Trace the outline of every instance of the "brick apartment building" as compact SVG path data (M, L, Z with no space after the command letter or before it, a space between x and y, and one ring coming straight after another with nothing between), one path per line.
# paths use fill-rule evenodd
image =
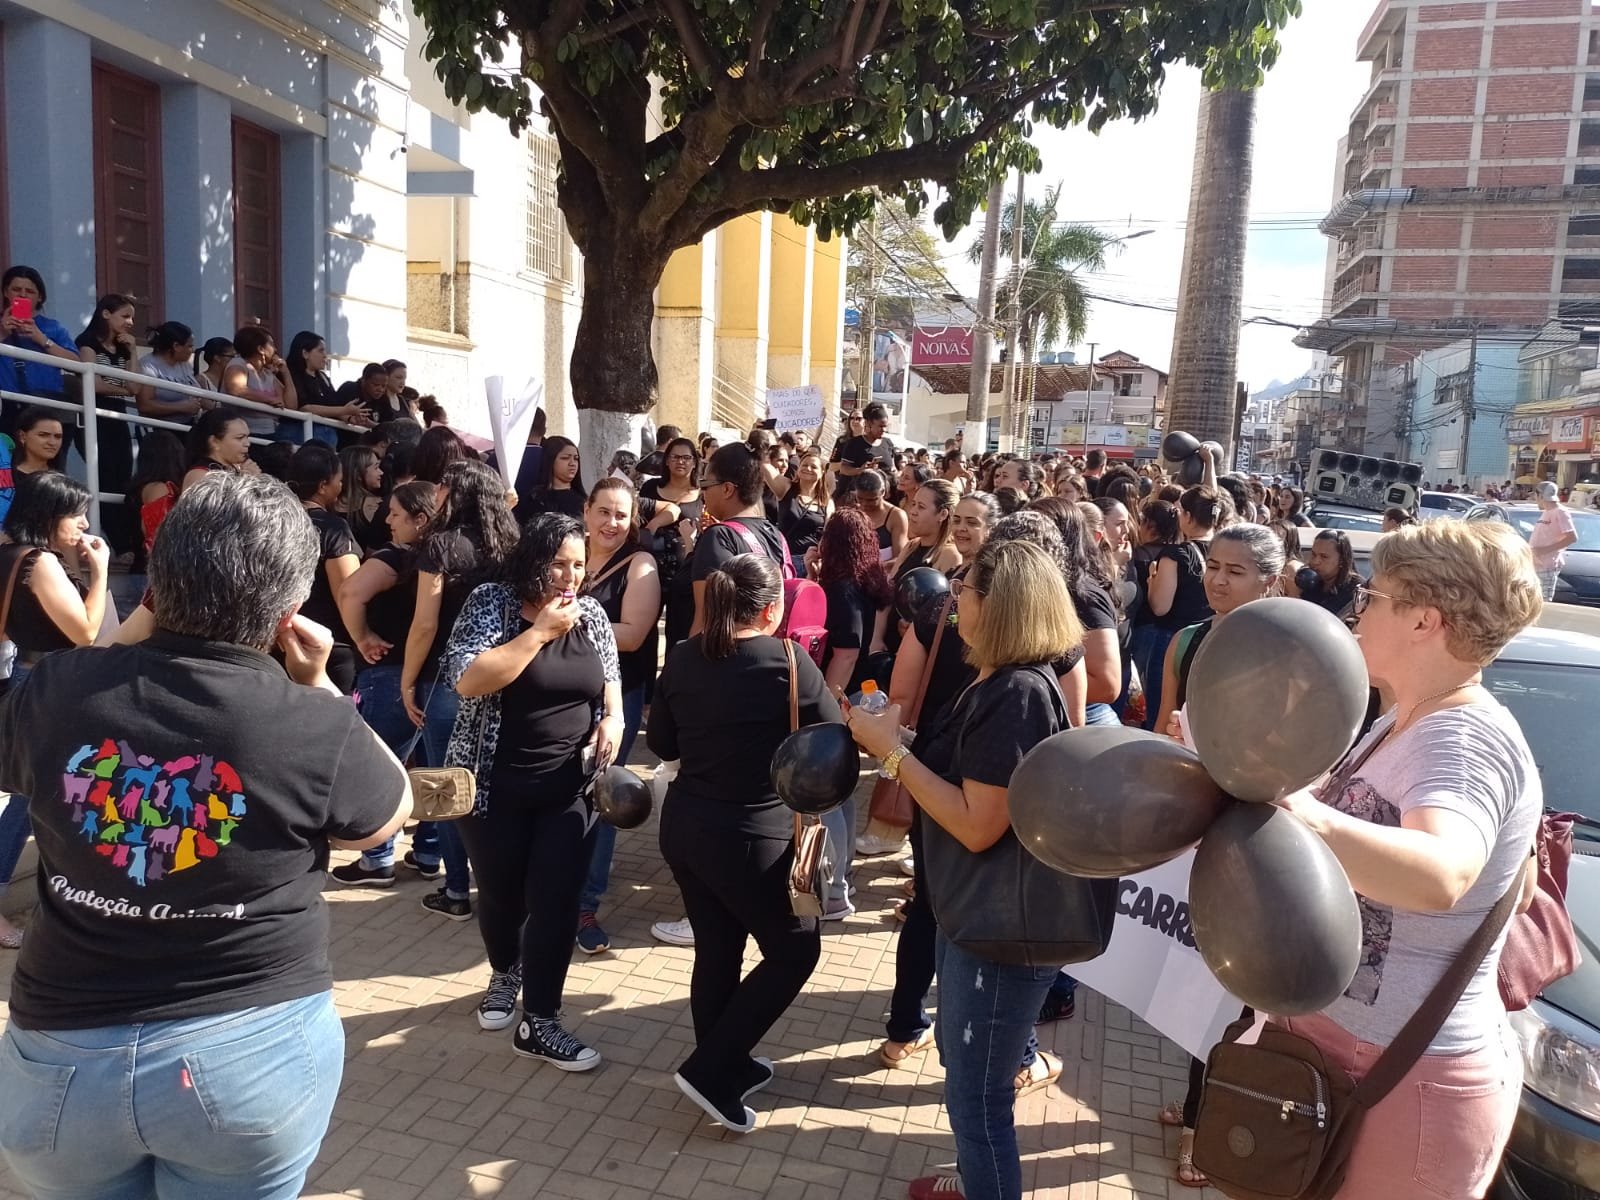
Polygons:
M1405 456L1417 357L1425 349L1471 336L1472 330L1535 331L1551 318L1600 319L1600 27L1587 0L1382 0L1359 38L1357 57L1372 64L1371 83L1339 145L1334 206L1319 226L1330 238L1324 318L1296 339L1299 344L1344 359L1344 389L1333 398L1347 443L1362 444L1369 452Z

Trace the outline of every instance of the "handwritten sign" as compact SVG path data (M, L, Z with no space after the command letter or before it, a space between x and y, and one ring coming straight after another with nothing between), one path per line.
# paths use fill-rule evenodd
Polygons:
M514 485L534 417L542 402L543 384L528 379L518 386L499 376L490 376L485 379L487 405L497 465L508 490Z
M772 389L767 390L767 416L776 422L776 430L780 432L804 429L812 430L823 423L824 408L821 390L815 384L794 388Z

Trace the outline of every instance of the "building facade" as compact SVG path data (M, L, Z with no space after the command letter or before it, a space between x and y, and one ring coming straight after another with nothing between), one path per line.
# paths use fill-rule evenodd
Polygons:
M38 268L50 289L47 312L75 332L84 326L100 293L135 296L139 326L179 319L205 340L256 322L273 329L281 352L299 329L324 334L341 381L369 360L406 360L413 385L439 397L456 426L486 433L485 377L541 384L552 432L577 433L567 371L582 301L584 270L554 201L558 160L553 140L539 127L514 137L502 120L452 104L420 51L425 31L402 0L0 0L0 147L7 173L0 195L0 255ZM844 266L843 241L823 242L785 217L763 214L733 222L675 258L656 296L660 419L693 430L747 426L764 414L764 389L812 382L837 403Z
M1381 0L1361 36L1356 56L1372 64L1371 82L1338 149L1334 205L1320 226L1330 239L1325 318L1299 338L1299 344L1343 358L1345 442L1360 442L1370 454L1400 454L1408 402L1396 368L1426 351L1479 331L1529 335L1551 318L1591 319L1600 313L1600 29L1586 0Z
M1515 407L1507 422L1507 477L1530 481L1551 481L1566 489L1577 483L1600 481L1600 346L1597 334L1553 323L1519 351Z
M1518 395L1520 342L1479 337L1423 351L1413 362L1401 458L1421 464L1426 482L1437 488L1450 482L1472 490L1513 477L1508 465L1507 432Z

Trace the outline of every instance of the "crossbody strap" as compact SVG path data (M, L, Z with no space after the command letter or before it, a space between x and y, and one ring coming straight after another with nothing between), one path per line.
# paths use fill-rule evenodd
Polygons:
M3 596L0 600L0 640L6 640L6 629L15 586L22 566L35 552L31 547L17 546L18 551L8 574Z
M791 734L799 729L799 713L797 667L795 644L791 639L781 639L788 665L788 699L789 729ZM803 829L803 821L800 813L795 812L793 816L793 832L795 847L798 852Z
M1519 896L1521 877L1520 871L1511 886L1491 910L1427 997L1355 1089L1353 1099L1361 1108L1370 1109L1386 1097L1422 1056L1461 997L1510 917Z
M606 569L596 576L586 578L583 589L583 594L589 594L604 581L619 571L627 567L633 560L642 551L637 547L624 556L620 562L608 563Z
M905 720L904 724L910 728L915 729L922 709L954 599L952 593L946 599L940 611L932 640L928 649L918 686Z

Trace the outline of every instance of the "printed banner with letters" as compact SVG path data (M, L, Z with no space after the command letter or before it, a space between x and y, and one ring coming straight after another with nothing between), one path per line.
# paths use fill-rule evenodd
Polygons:
M766 390L767 417L775 421L775 428L779 432L798 430L814 430L823 423L824 405L821 391L815 384L798 387Z

